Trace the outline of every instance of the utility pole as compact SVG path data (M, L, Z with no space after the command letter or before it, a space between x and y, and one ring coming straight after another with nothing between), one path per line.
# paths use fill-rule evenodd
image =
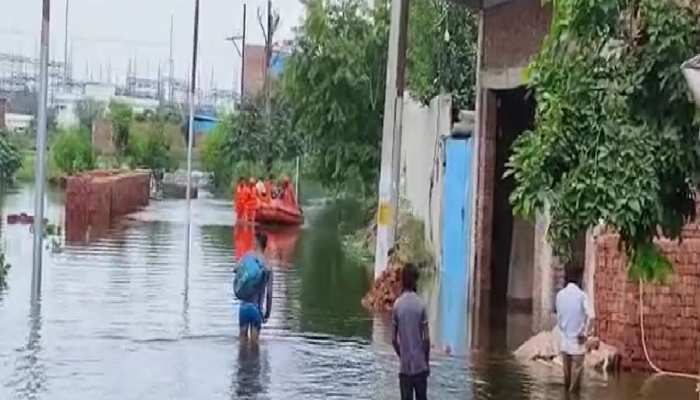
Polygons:
M271 86L270 82L272 51L273 29L273 20L272 15L271 0L268 0L267 5L267 28L265 34L265 42L266 46L265 51L265 72L264 76L265 108L267 121L269 122L271 118Z
M197 76L197 63L198 47L199 25L199 18L200 0L195 0L194 28L193 41L193 50L190 87L189 104L189 117L188 132L187 155L187 184L186 189L187 211L186 260L189 265L191 246L191 206L192 184L192 154L194 134L194 115L195 109L194 104L195 100Z
M66 0L65 15L65 26L64 49L64 86L67 88L69 84L69 80L70 76L69 71L68 48L69 18L69 8L70 0Z
M44 199L46 180L46 156L47 134L47 105L48 83L49 42L50 26L50 0L43 0L40 57L40 72L37 125L37 141L36 145L37 153L35 169L35 199L33 245L32 295L33 298L38 298L41 291L42 269L42 255L44 224Z
M168 94L169 102L172 105L174 102L174 59L173 44L174 22L174 17L175 16L171 15L170 28L170 37L169 60L169 75L168 82L169 90Z
M240 101L242 105L243 100L245 85L245 57L246 35L246 31L247 7L245 3L243 5L243 31L241 35L236 35L226 38L226 40L232 42L237 53L241 60L240 94ZM234 67L233 76L234 76L233 91L235 92L236 83L238 80ZM242 47L239 47L237 41L242 39Z
M245 72L246 50L247 22L247 5L245 2L243 5L243 29L242 36L241 59L241 72L240 95L240 101L242 105L245 94Z
M408 0L392 0L391 7L391 20L387 66L386 92L383 128L377 228L377 235L375 257L375 279L379 277L386 268L388 263L388 252L394 245L398 219L399 205L399 193L403 106L409 2Z

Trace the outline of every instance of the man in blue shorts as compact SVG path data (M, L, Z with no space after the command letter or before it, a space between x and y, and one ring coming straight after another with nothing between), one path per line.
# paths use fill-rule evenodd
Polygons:
M258 341L260 331L263 323L267 322L271 313L272 298L273 276L272 270L266 266L264 254L267 246L267 236L262 233L256 233L255 239L256 243L256 255L263 269L263 278L260 282L254 294L248 298L241 299L239 311L239 325L241 338L249 338L254 342ZM263 299L265 303L265 314L262 313L263 307Z

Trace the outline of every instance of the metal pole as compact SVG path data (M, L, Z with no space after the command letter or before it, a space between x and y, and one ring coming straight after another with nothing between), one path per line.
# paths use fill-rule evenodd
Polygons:
M187 183L186 190L187 212L187 230L186 255L187 263L189 264L191 245L191 205L192 183L192 156L194 129L194 115L195 107L194 107L196 88L197 68L198 43L199 27L199 16L200 0L195 0L194 30L193 39L193 51L189 101L189 115L187 159Z
M375 255L375 279L379 277L388 265L388 252L393 247L395 240L395 229L397 225L398 217L399 188L401 153L401 146L404 80L406 55L406 42L408 22L408 0L392 0L391 8L391 20L387 66L387 71L385 105L383 128L377 228L377 235Z
M174 23L174 17L175 16L171 15L170 32L170 40L169 63L169 101L171 105L174 103L174 58L173 45Z
M272 19L271 0L268 0L267 5L267 21L266 44L265 71L265 79L264 83L265 97L266 117L269 124L271 117L271 100L270 75L271 69L272 47L273 34L272 29Z
M69 72L68 49L69 17L69 8L70 0L66 0L65 15L65 27L64 50L64 86L68 88L69 80Z
M36 158L35 191L34 229L33 238L33 259L32 282L32 295L38 297L41 291L42 269L42 255L44 224L44 201L46 169L47 116L48 72L49 46L50 20L50 0L43 0L40 60L40 74L38 104Z
M243 27L242 40L241 63L241 72L240 95L240 101L242 105L245 94L245 72L246 50L246 46L247 24L247 4L243 3Z

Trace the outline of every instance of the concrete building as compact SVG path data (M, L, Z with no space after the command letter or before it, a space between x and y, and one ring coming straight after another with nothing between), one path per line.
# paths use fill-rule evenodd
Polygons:
M480 28L477 111L474 214L472 243L471 276L474 281L472 311L472 344L476 347L491 346L495 331L521 335L552 328L555 320L554 300L556 292L563 286L563 267L553 254L546 237L550 221L546 212L536 216L534 224L514 216L508 199L514 185L512 179L502 179L513 142L525 131L534 128L536 100L527 87L524 71L538 52L549 29L552 17L551 4L535 0L452 0L480 11ZM697 264L700 245L698 224L690 223L684 228L681 243L659 238L657 244L674 265L674 274L668 285L646 285L643 310L647 317L647 343L652 359L663 369L696 373L700 355L700 331L696 322L700 319L700 298L697 294L698 281ZM640 338L639 309L639 284L628 277L626 259L619 246L619 237L597 226L577 239L574 256L576 263L584 267L584 287L594 304L597 331L602 340L616 346L621 354L623 368L649 369Z
M244 86L244 92L242 97L247 98L253 98L260 95L263 91L265 78L265 45L245 45L245 56L243 60L244 68L244 74L243 78Z
M34 116L26 114L10 113L5 113L5 125L7 130L11 133L18 134L22 134L27 133L31 130L32 124L34 120Z

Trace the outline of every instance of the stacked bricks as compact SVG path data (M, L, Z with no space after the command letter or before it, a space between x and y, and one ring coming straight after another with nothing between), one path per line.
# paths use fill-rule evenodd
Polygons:
M107 171L95 171L87 174L69 177L66 183L66 199L65 203L66 229L66 240L71 241L77 241L84 240L88 231L98 233L109 228L112 218L127 214L147 205L149 201L150 187L150 176L148 172L139 171L131 172Z
M656 241L663 253L673 265L674 271L666 285L644 284L644 322L647 346L651 360L658 366L665 370L695 374L700 370L700 265L700 225L692 222L684 228L681 242L662 239ZM622 368L630 370L650 370L642 348L639 314L639 284L628 278L626 257L619 247L619 237L609 232L597 238L596 254L595 297L597 316L597 331L602 340L620 350Z
M375 313L390 312L395 301L402 294L401 271L401 264L397 263L390 263L388 267L382 273L374 282L373 286L362 300L362 305L368 310Z

